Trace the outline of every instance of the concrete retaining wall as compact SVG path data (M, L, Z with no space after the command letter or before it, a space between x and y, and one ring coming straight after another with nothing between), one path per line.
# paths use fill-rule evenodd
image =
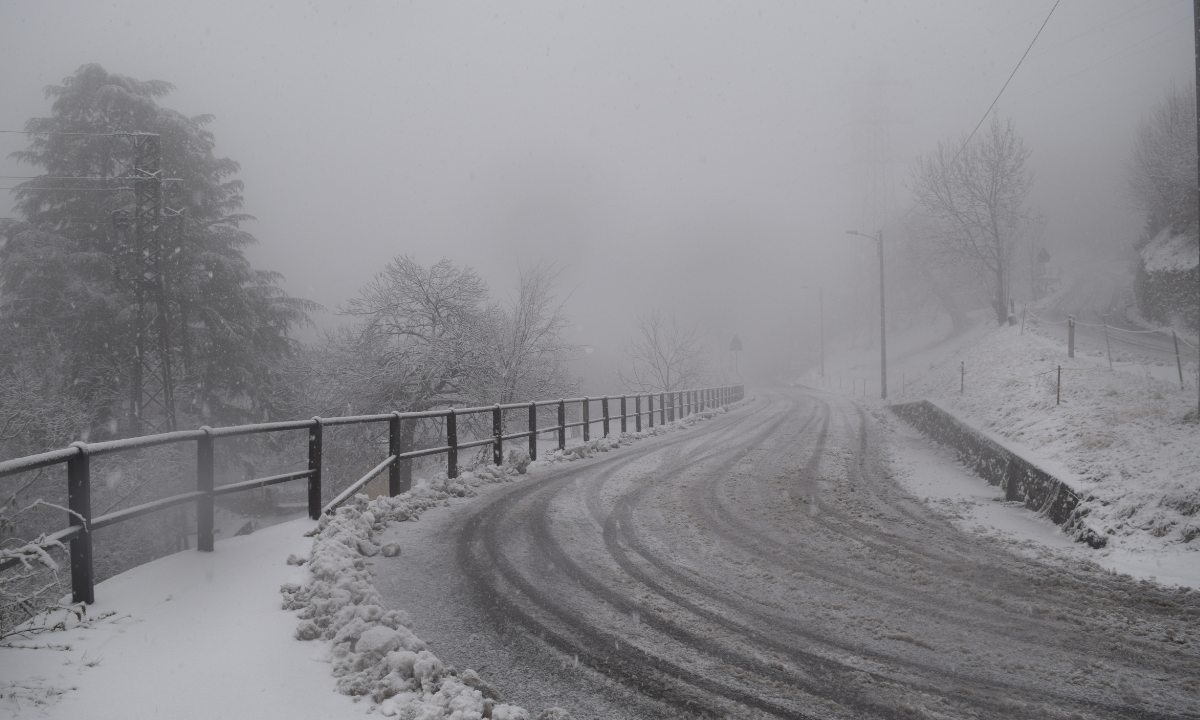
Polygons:
M954 449L960 460L988 482L1004 489L1006 500L1023 502L1027 508L1043 513L1073 538L1096 548L1105 547L1107 539L1087 526L1083 517L1088 510L1079 506L1080 497L1063 482L961 422L957 418L927 401L890 405L893 412L929 437Z

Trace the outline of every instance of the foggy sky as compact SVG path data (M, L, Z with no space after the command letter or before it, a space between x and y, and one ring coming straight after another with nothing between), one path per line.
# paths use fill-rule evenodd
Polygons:
M218 154L241 162L250 231L261 241L249 254L256 265L285 273L287 291L336 309L394 255L410 252L427 265L443 256L479 269L499 296L512 285L521 263L558 262L576 326L574 341L594 347L599 364L614 363L639 310L653 306L699 321L719 348L738 332L750 355L790 333L812 331L815 295L799 286L825 284L827 305L844 304L875 289L849 285L875 267L872 247L844 234L848 228L874 233L863 202L867 119L886 111L894 216L912 205L903 185L911 161L941 140L969 132L979 121L1051 9L1054 0L987 2L535 2L504 3L30 2L0 3L0 129L21 129L28 118L50 114L42 91L90 61L137 79L165 79L179 88L159 103L188 114L213 113ZM1133 242L1142 225L1127 196L1124 169L1136 125L1167 89L1194 83L1191 4L1183 0L1063 0L997 106L1031 147L1032 206L1044 216L1051 252L1122 248ZM24 147L24 136L0 133L0 156ZM3 159L0 174L29 174L29 168ZM0 215L13 214L4 194Z

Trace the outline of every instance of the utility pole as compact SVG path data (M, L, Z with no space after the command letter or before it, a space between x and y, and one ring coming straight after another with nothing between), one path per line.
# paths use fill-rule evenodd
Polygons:
M823 323L823 286L818 286L819 308L819 321L820 343L820 374L822 378L825 376L825 353Z
M134 135L135 161L133 177L135 197L132 252L132 282L134 294L134 355L131 366L129 435L176 430L172 364L172 317L168 267L173 255L169 250L168 229L163 220L164 205L160 139L158 135L146 133Z
M823 286L818 286L819 312L819 326L820 348L820 377L825 377L825 352L824 341L823 318ZM813 289L809 286L801 286L802 289Z
M1200 0L1194 0L1194 42L1196 67L1197 107L1197 135L1198 143L1197 148L1198 160L1200 160ZM1200 375L1198 376L1197 388L1198 392L1197 403L1197 422L1200 423ZM1200 161L1198 162L1198 188L1200 188ZM1198 335L1200 335L1200 308L1198 310ZM1197 289L1197 299L1200 304L1200 285ZM1198 361L1198 373L1200 373L1200 361Z
M883 236L882 229L874 236L864 234L854 230L847 230L847 234L868 238L876 241L879 266L880 280L879 287L880 309L881 353L881 399L887 399L886 343L884 272ZM1200 0L1195 0L1199 5Z

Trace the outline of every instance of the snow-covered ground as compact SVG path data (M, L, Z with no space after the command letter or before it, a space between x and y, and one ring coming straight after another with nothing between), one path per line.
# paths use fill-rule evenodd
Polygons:
M96 602L83 618L61 610L39 624L49 629L62 622L62 628L7 637L0 649L0 717L91 718L169 717L180 718L330 718L362 712L349 698L336 692L335 681L318 647L294 640L295 618L280 610L280 585L301 580L305 570L285 563L290 554L306 554L313 542L303 534L317 524L305 518L281 524L248 535L219 541L213 553L183 552L145 564L108 580L96 586Z
M1057 339L1041 330L1031 313L1025 325L998 327L985 320L968 332L931 347L918 347L929 331L896 334L896 353L889 352L890 401L901 402L928 399L1061 479L1083 494L1088 524L1110 540L1103 551L1073 545L1051 525L1024 508L1004 505L998 490L980 480L963 480L955 462L943 468L916 460L911 448L924 442L908 435L911 430L882 411L875 414L891 428L899 465L909 467L902 479L919 496L959 519L964 527L1003 535L1018 544L1034 543L1053 552L1092 561L1115 571L1168 584L1200 588L1200 426L1182 419L1196 407L1195 375L1185 367L1186 388L1181 389L1174 363L1124 356L1111 370L1105 353L1078 351L1072 359ZM878 347L834 356L824 382L810 376L803 380L836 392L838 372L863 378L878 370ZM877 380L868 380L867 400L879 410ZM1056 402L1058 367L1062 367L1061 405ZM840 391L849 393L850 382L844 379ZM854 394L862 395L861 378Z
M519 480L558 462L567 462L691 425L718 413L707 412L646 431L581 443L531 464L517 451L505 467L483 466L453 481L434 479L397 498L357 499L331 519L290 521L217 542L213 553L185 551L142 565L96 585L96 603L48 612L0 641L0 717L43 718L278 718L314 720L377 712L402 718L477 720L485 715L496 720L569 719L565 711L550 707L537 715L503 702L468 668L445 668L414 633L403 609L384 609L371 583L372 564L389 562L400 549L374 546L373 534L390 522L416 519L428 507L468 501L482 484ZM527 465L528 475L516 473L516 465Z

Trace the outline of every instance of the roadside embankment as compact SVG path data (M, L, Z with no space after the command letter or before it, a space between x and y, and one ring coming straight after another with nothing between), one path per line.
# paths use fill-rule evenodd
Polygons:
M1021 501L1027 508L1044 514L1073 538L1098 549L1107 545L1107 538L1088 527L1084 520L1088 510L1080 505L1080 494L1065 483L1021 456L972 428L928 400L889 406L892 411L932 439L954 449L960 462L971 468L990 484L1002 487L1007 501Z

